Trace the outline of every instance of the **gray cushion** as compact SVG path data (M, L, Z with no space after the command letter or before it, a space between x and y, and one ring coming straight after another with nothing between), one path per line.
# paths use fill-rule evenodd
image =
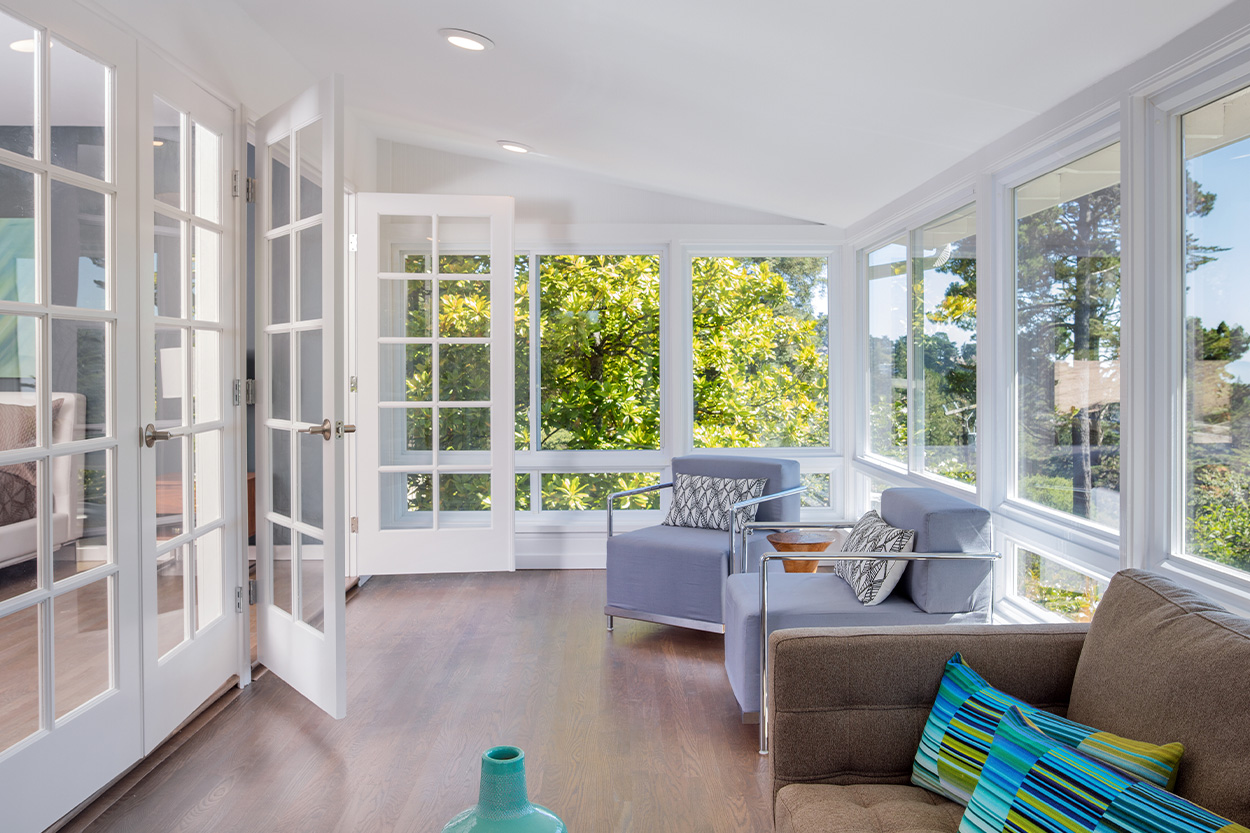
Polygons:
M771 494L800 485L799 464L796 460L738 455L721 455L695 454L672 458L672 474L702 475L721 478L767 478L763 494ZM758 521L798 520L801 506L800 496L796 495L760 504L756 517Z
M916 530L914 552L984 552L992 550L992 532L990 514L987 510L960 498L930 488L892 488L884 491L881 498L881 515L891 526ZM917 606L927 613L962 613L987 607L991 591L991 561L959 561L955 562L915 561L908 566L900 583Z
M917 787L907 785L863 784L840 786L820 784L793 784L782 788L776 797L775 833L876 833L883 830L892 833L956 833L963 814L963 807Z
M897 591L879 605L864 606L846 582L833 573L776 573L769 571L769 633L784 628L815 627L880 627L884 626L959 623L972 624L988 621L985 608L974 612L933 614L922 611L904 594ZM744 713L759 711L759 573L730 575L726 588L725 609L725 663L731 686Z

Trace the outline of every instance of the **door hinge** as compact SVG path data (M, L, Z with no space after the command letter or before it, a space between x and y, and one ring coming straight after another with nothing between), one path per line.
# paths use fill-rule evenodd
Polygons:
M235 600L236 613L242 613L243 609L243 590L242 586L236 587Z
M233 403L236 407L241 405L242 401L242 381L239 379L233 379Z
M358 377L354 375L350 377L350 392L355 393L358 389Z
M358 235L355 233L351 233L349 236L349 252L358 252Z
M359 530L359 520L357 516L352 516L350 519L350 531L356 534Z
M258 194L258 184L255 178L249 177L245 179L245 202L251 204L257 203Z
M256 379L245 379L245 404L252 405L256 404Z
M248 601L249 605L255 605L258 600L258 583L256 579L249 579L248 584Z
M235 169L232 173L232 195L237 198L241 195L240 186L241 175L239 170Z

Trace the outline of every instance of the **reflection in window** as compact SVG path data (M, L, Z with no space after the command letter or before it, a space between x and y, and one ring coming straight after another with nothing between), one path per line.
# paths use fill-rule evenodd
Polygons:
M1119 527L1120 423L1120 153L1118 143L1062 167L1015 188L1017 376L1017 497L1115 529Z
M1246 280L1249 235L1244 222L1250 203L1250 91L1241 91L1183 116L1182 125L1185 170L1184 219L1185 309L1185 410L1186 553L1250 572L1250 355L1250 285Z
M976 479L976 447L977 405L976 206L969 206L929 224L917 232L913 250L916 306L914 328L917 374L917 434L923 445L923 470L971 485Z
M1016 551L1016 591L1017 595L1073 622L1089 622L1106 588L1107 582L1063 565L1056 561L1034 552L1019 547Z
M908 307L907 243L905 238L900 238L867 254L867 275L868 341L866 353L868 380L868 452L906 464L908 440L907 347Z
M544 449L658 449L660 444L659 255L563 256L539 257L540 317L540 435L537 447Z
M697 257L692 260L694 443L698 448L735 447L825 447L829 445L827 258L812 257L738 258L728 257Z

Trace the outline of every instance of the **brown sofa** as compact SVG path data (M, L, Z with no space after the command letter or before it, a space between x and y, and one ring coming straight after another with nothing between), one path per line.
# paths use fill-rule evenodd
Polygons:
M1250 822L1250 623L1158 575L1140 570L1125 570L1114 577L1091 624L800 629L777 631L770 637L771 756L775 827L777 833L954 833L964 808L910 784L912 761L947 660L956 652L992 684L1020 698L1101 730L1155 743L1182 742L1185 746L1176 793L1242 825Z

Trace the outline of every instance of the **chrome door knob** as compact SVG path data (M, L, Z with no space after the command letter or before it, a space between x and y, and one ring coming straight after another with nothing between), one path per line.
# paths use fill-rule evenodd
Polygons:
M163 441L171 439L171 432L157 430L153 424L149 423L145 428L143 434L143 440L146 447L152 448L157 441Z
M333 427L328 417L318 426L312 426L303 429L299 429L299 433L315 434L320 434L326 442L330 441L333 433Z

